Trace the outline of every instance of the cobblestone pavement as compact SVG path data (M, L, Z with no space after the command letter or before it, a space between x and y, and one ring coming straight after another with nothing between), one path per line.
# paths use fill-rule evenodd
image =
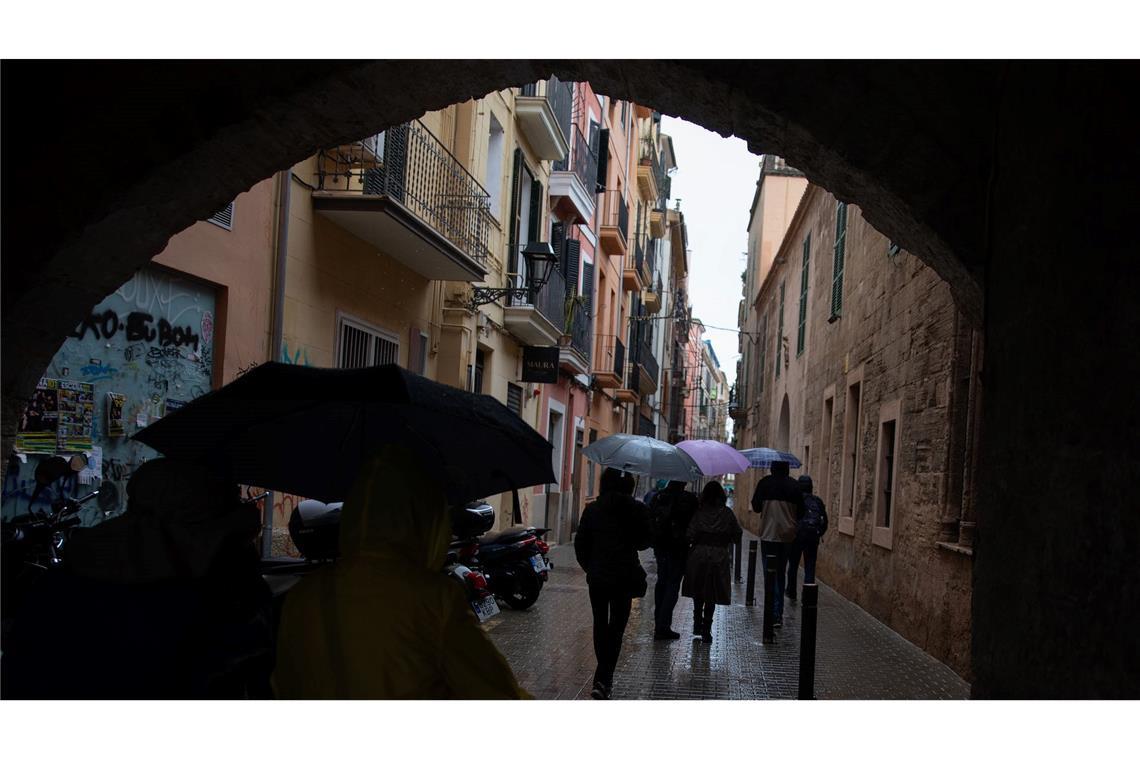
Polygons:
M641 557L649 576L649 593L634 603L614 681L613 699L739 699L796 698L801 615L798 605L786 599L783 628L777 630L775 645L761 645L763 575L757 571L757 601L755 607L745 607L745 584L733 584L733 605L716 607L711 645L692 638L692 601L681 596L674 615L674 629L683 634L679 641L653 640L653 588L656 566L651 551ZM827 699L966 699L969 694L968 682L825 585L820 584L816 676L816 697ZM506 609L483 625L513 668L521 684L538 699L588 699L595 664L591 636L592 623L585 576L574 561L572 546L553 547L550 556L555 565L538 601L527 611ZM743 562L747 573L747 542Z

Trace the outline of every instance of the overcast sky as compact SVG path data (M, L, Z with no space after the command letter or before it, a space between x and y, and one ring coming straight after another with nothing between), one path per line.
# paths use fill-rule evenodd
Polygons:
M742 296L740 275L746 265L748 215L759 171L759 157L748 152L744 141L737 138L726 138L691 123L665 116L662 121L662 132L672 135L678 168L672 178L670 208L681 198L680 207L685 217L690 251L689 288L693 314L708 326L705 337L711 341L730 386L735 378L738 349L737 332L712 329L709 325L736 329L739 302Z

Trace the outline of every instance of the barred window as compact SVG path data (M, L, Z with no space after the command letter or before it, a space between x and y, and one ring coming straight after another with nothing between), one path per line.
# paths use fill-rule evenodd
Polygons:
M522 410L522 387L513 383L508 383L507 398L507 407L521 416Z
M342 315L338 318L337 368L360 368L398 362L399 348L398 338L350 317Z

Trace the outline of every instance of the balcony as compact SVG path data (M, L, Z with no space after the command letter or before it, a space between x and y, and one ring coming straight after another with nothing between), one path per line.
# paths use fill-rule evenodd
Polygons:
M525 346L557 346L562 335L565 318L565 300L566 286L564 276L555 267L544 287L521 297L511 297L504 309L504 327ZM511 275L516 287L523 287L526 281L524 275Z
M650 336L646 330L638 342L636 353L633 359L639 370L640 376L639 388L646 396L655 393L659 386L660 369L658 361L652 350Z
M642 303L644 304L646 312L651 314L655 314L659 313L662 303L662 283L660 274L658 272L656 282L653 288L642 293Z
M551 201L555 204L555 210L563 218L571 217L571 223L588 223L593 219L595 208L595 191L598 169L598 153L596 148L592 149L578 128L575 124L572 129L571 151L570 158L556 162L552 168L549 189Z
M599 229L599 241L602 249L607 255L625 257L627 249L629 213L627 204L619 190L608 190L604 195L604 202L601 223Z
M639 404L641 395L640 380L640 371L638 367L634 362L630 361L623 368L624 382L616 389L615 394L617 400L621 403Z
M635 242L633 250L628 253L625 259L623 271L623 289L629 291L641 291L649 288L651 281L641 239Z
M536 156L542 160L563 161L569 153L569 129L573 99L573 93L569 83L560 82L555 76L548 80L524 86L515 101L515 113L523 133Z
M654 140L649 136L641 138L639 159L637 169L637 184L642 198L650 204L655 204L659 196L660 190L659 178L661 174L659 161Z
M649 220L649 229L650 237L656 239L661 239L665 237L667 227L666 216L667 212L663 209L657 208L650 209Z
M489 254L488 239L491 226L488 193L418 119L362 141L320 151L317 156L317 189L312 194L313 210L428 280L479 282L486 277Z
M593 325L588 303L579 303L573 307L568 328L568 335L563 335L560 352L560 365L575 374L589 375L591 367Z
M603 388L617 388L623 383L625 360L625 348L621 341L615 335L599 335L598 340L598 349L594 358L594 377L597 384Z
M746 395L744 386L735 385L730 389L729 398L728 411L729 415L734 421L741 422L747 417L746 403L745 398Z

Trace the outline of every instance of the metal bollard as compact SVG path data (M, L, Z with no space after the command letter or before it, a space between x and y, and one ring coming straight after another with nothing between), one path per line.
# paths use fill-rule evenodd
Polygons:
M775 555L765 555L764 602L762 637L762 643L774 643L774 609L776 585L777 559Z
M814 700L814 685L818 607L818 586L814 583L805 583L802 590L801 613L801 631L799 677L798 698L802 700Z
M734 563L734 583L742 583L742 556L743 552L741 543L738 539L733 545Z
M755 581L757 557L758 542L752 539L749 543L748 576L746 588L746 606L754 606L755 600Z

